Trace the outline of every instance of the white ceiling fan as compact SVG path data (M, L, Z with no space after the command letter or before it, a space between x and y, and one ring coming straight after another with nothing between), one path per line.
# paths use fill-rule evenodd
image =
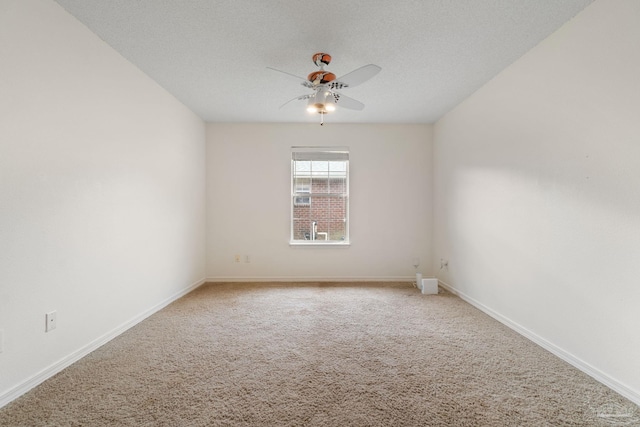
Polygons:
M364 109L364 104L339 92L344 89L356 86L365 82L373 77L380 72L381 67L371 64L363 66L337 79L335 74L325 70L324 67L329 64L331 60L331 56L326 53L317 53L312 56L313 61L320 69L313 72L308 75L306 79L287 72L270 67L266 68L292 76L298 79L302 80L301 85L311 89L312 93L301 95L294 98L283 104L280 108L293 101L302 101L307 100L307 111L321 114L321 126L324 122L324 114L335 111L336 107L358 110Z

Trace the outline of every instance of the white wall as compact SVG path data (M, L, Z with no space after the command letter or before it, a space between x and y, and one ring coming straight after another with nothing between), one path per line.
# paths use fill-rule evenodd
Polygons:
M640 27L640 2L633 0L598 0L438 122L434 130L435 260L450 259L449 269L440 270L439 278L473 301L606 382L636 402L640 402L640 264Z
M1 0L0 7L0 328L4 335L4 350L0 355L0 407L71 360L199 282L205 275L204 185L205 125L201 120L52 1L46 0ZM55 331L44 333L44 314L57 309L59 323Z
M427 274L431 272L431 125L359 125L331 124L329 115L324 126L317 124L209 124L207 136L207 275L210 280L359 279L394 279L414 277L413 256L421 259L420 270ZM348 146L350 150L350 247L293 247L289 246L290 228L290 147L299 145L318 146ZM250 255L250 263L234 263L234 254Z

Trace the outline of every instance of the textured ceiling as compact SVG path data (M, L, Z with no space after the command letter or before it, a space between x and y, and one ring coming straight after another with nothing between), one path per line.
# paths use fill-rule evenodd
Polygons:
M327 117L326 122L371 123L432 123L586 7L593 0L315 0L56 0L70 13L207 122L319 122L319 117L305 112L305 102L296 101L279 108L285 102L299 95L310 93L297 79L265 68L273 67L302 77L317 69L310 59L314 52L327 52L334 58L327 68L339 77L363 65L372 63L382 67L382 71L370 81L342 92L366 104L364 111L338 110Z

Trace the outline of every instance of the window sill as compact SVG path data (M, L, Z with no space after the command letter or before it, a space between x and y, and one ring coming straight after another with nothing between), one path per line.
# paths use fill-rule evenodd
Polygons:
M297 247L311 247L309 246L316 247L349 247L351 242L343 241L345 242L319 241L315 241L290 241L289 245Z

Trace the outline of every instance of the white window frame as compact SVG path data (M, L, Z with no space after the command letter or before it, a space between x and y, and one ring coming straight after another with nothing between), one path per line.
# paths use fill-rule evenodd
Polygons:
M295 246L350 246L349 230L350 226L349 215L349 147L291 147L291 169L290 236L290 245ZM305 189L295 185L297 175L295 170L296 164L296 160L305 160L329 161L334 159L337 161L345 161L345 170L343 175L345 180L345 187L343 192L337 193L325 193L317 195L319 196L338 197L344 199L345 209L345 219L344 240L324 240L320 239L302 240L294 240L294 208L297 206L309 206L313 204L313 196L311 184ZM307 204L300 202L306 198L309 202ZM331 172L327 170L327 178Z

